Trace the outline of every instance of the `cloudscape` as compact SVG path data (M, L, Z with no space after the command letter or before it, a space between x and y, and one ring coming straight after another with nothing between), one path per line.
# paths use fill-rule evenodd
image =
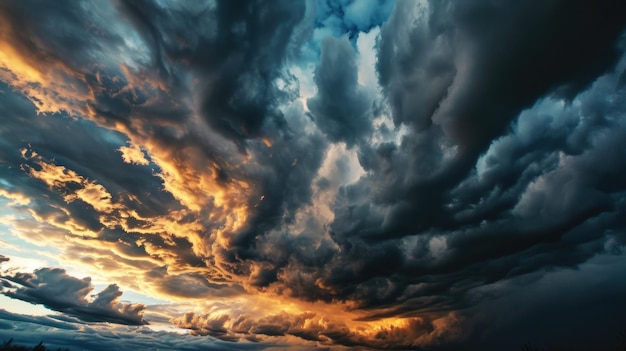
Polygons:
M0 0L0 343L11 338L18 344L92 350L518 350L526 343L580 350L614 345L618 335L626 330L626 1L351 0L193 1L142 0L72 1Z

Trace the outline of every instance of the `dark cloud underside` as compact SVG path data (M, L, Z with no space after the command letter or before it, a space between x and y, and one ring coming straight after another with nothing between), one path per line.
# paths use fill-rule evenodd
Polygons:
M33 274L27 273L18 273L12 276L2 276L3 281L9 281L18 285L15 287L10 283L4 288L0 292L7 296L35 304L41 304L49 308L75 316L85 321L96 322L107 322L132 325L139 325L147 323L142 317L145 306L141 304L133 305L119 302L119 298L122 294L117 285L111 284L102 291L98 293L92 301L86 300L93 289L90 278L78 279L68 275L63 269L55 269L43 268L36 270Z

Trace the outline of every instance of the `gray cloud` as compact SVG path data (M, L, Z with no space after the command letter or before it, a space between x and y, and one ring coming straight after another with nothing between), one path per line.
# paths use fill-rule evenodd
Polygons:
M78 30L56 31L39 19L40 13L27 16L28 3L7 5L3 9L9 27L14 28L37 20L22 37L15 39L26 57L47 56L53 64L63 64L63 72L78 78L89 96L88 107L74 106L71 97L57 101L69 104L49 120L35 117L36 108L4 83L3 93L7 95L6 116L11 117L6 131L11 130L6 152L12 187L32 198L31 206L38 215L53 216L65 225L71 220L99 235L98 239L121 244L119 249L135 257L148 257L144 245L134 245L138 240L161 247L168 245L158 237L142 235L154 218L185 208L178 195L163 191L163 180L157 176L164 162L176 163L175 168L192 175L203 173L207 163L219 171L212 177L217 187L227 188L233 184L249 184L249 192L236 201L249 207L248 223L227 244L233 248L214 248L221 262L238 262L254 254L255 237L270 229L284 216L293 216L298 207L309 202L310 190L306 182L314 177L323 157L326 141L317 133L309 133L299 128L305 118L303 110L290 102L297 97L297 79L284 70L291 33L303 14L303 6L276 3L261 11L256 3L233 7L222 2L217 6L184 6L173 9L149 2L124 2L118 7L96 6L105 18L120 16L125 20L117 26L108 26L102 18L90 18L89 7L70 9L50 3L42 12L57 18L71 28L95 27L104 38L80 36ZM71 193L73 189L47 188L40 181L23 176L23 169L40 169L19 152L24 147L45 159L57 160L59 165L103 186L111 193L111 199L137 212L138 216L128 217L121 213L110 213L105 217L78 201L66 202L62 192ZM123 163L118 150L128 143L148 143L164 153L159 164L149 163L148 167ZM190 214L179 221L184 223L200 222L208 233L224 224L219 221L207 221L208 217L221 210L208 198L198 214ZM205 258L189 252L187 233L166 233L181 237L180 245L169 246L181 264L201 265ZM64 112L81 114L97 124L81 121L64 130L68 120ZM130 35L130 41L141 51L123 50L119 30ZM251 156L257 161L253 164L236 168L232 166ZM66 58L73 49L94 54ZM115 61L120 54L128 66L124 72ZM79 48L65 47L62 43L75 41ZM271 142L275 146L269 150L258 138ZM199 83L190 82L189 74L196 75ZM195 98L191 108L181 102ZM117 53L104 43L120 46ZM286 107L288 122L279 107ZM199 185L184 181L181 187ZM77 136L68 144L66 135ZM34 43L26 38L45 38ZM278 80L289 86L279 89ZM205 246L211 246L214 239L207 239ZM116 223L106 225L103 218ZM230 263L220 268L230 270ZM267 200L257 203L261 195Z
M407 320L402 326L380 327L376 332L369 334L352 330L344 323L332 320L327 317L322 317L311 312L294 315L281 311L280 313L264 316L260 318L253 318L243 315L234 318L224 314L218 315L199 315L189 312L179 318L174 319L174 323L180 327L190 329L194 335L207 335L227 341L236 341L242 339L255 340L256 338L294 336L307 341L311 341L336 349L342 346L349 347L363 347L367 349L409 349L420 350L419 344L427 340L439 338L456 333L458 322L454 316L449 316L445 331L442 327L442 321L437 322L426 318L419 318Z
M19 285L14 288L3 288L1 292L7 296L35 304L41 304L51 309L75 316L85 321L96 322L106 322L135 325L147 324L143 317L144 304L130 304L118 302L122 293L117 285L111 284L102 291L96 294L92 302L88 300L89 295L93 290L90 278L78 279L67 274L65 270L56 268L40 268L31 273L17 273L11 276L3 276L3 280L8 280Z
M31 316L11 313L0 308L0 319L15 322L35 323L39 325L46 326L63 330L77 330L80 328L78 326L73 324L58 320L54 318L47 316ZM13 326L6 328L1 329L13 329Z
M504 284L495 284L477 288L471 294L473 298L480 298L482 302L470 308L467 313L476 313L474 333L462 343L468 347L478 347L485 344L481 339L488 338L491 342L487 350L517 349L524 343L529 343L539 346L549 346L572 350L585 350L603 347L609 349L618 348L618 333L623 332L623 315L612 313L624 309L624 303L615 297L623 293L624 287L619 278L620 272L624 265L623 256L599 256L580 266L578 271L569 270L548 272L544 276L532 275L514 279ZM507 306L526 306L521 309L512 309ZM502 313L503 309L507 310L506 314Z
M259 316L190 313L176 320L179 326L226 341L271 342L295 337L324 345L453 349L465 341L480 344L480 330L491 330L486 339L500 345L518 329L543 335L538 328L521 328L524 323L544 315L556 323L577 300L558 301L548 290L548 278L566 275L601 257L621 257L626 242L625 119L624 4L618 1L570 2L398 1L388 1L266 2L183 4L142 1L81 3L20 1L0 4L1 44L15 51L13 67L0 67L0 138L0 192L19 216L11 230L21 239L58 246L65 261L127 273L124 286L139 278L153 293L180 298L253 297L257 292L310 302L343 304L362 314L362 322L402 317L407 325L365 337L341 323L323 324L321 315L276 313ZM63 270L44 268L32 274L17 273L3 278L4 294L88 320L141 325L143 305L120 304L120 289L111 284L90 302L91 282L70 277ZM359 84L360 61L354 45L357 36L380 25L375 64L379 87ZM596 320L611 309L597 297L617 302L617 295L599 294L608 282L580 289L601 312L583 314ZM528 299L529 309L494 327L489 318ZM308 70L312 72L305 114L299 78ZM616 320L607 318L589 331L616 327ZM159 347L186 348L171 341ZM192 350L198 341L182 337ZM568 286L555 284L554 289L566 291ZM568 336L559 327L554 335Z
M612 173L622 168L619 153L608 154L622 134L621 110L623 93L616 84L622 66L614 66L619 56L616 41L624 22L617 13L594 34L587 33L581 41L571 42L578 35L569 28L579 21L596 21L589 13L615 10L608 3L588 11L573 5L563 10L568 19L559 20L550 16L560 10L556 7L524 6L517 11L510 6L495 6L479 3L454 4L430 3L424 9L411 2L400 2L380 33L378 70L380 81L392 107L394 122L412 129L399 144L387 143L360 150L360 161L368 174L338 193L331 233L343 251L326 281L347 296L358 297L367 305L385 306L403 301L409 304L406 310L459 308L464 305L461 287L499 279L552 265L576 265L602 250L601 246L574 254L555 255L554 261L523 265L521 257L529 250L562 252L570 236L575 237L579 246L602 239L604 231L623 225L618 221L623 184ZM536 51L539 46L524 45L540 28L522 32L519 16L541 16L537 25L547 25L549 35L540 37L553 45L542 55ZM545 101L554 101L554 111L543 111L538 107L518 114L544 94L549 94ZM410 285L433 284L433 299L420 296L430 290L410 292ZM507 125L519 115L517 132L497 140ZM484 14L494 12L492 23L485 27L471 15ZM597 48L580 57L570 61L570 52L586 46ZM583 89L605 70L617 70L598 80L587 92ZM554 133L542 115L555 112L560 115L552 117ZM531 82L527 72L549 72ZM493 54L492 47L501 47L502 55ZM585 239L576 234L590 230ZM515 21L504 20L515 12ZM555 67L567 59L567 66ZM517 82L509 87L497 85ZM589 132L603 135L593 138ZM595 34L603 39L591 40Z
M109 350L113 348L121 349L130 348L137 350L173 349L188 351L205 350L209 347L216 349L241 350L265 350L269 346L250 342L230 343L215 339L201 338L164 331L154 331L144 327L119 326L115 327L97 326L79 326L71 323L56 321L50 317L40 317L15 314L0 310L0 322L6 320L11 322L10 328L6 329L0 328L0 340L7 340L13 338L15 343L21 345L32 345L40 340L44 341L45 346L53 349L60 348L79 349L92 351ZM37 336L36 341L33 340L33 336ZM78 334L76 328L81 328Z
M329 37L322 42L320 63L315 72L315 80L318 89L316 96L307 100L307 105L313 114L316 123L320 130L327 134L331 141L345 141L348 146L352 146L366 134L371 128L371 114L370 110L373 103L363 87L358 84L357 77L356 55L353 48L346 37L340 39Z
M623 139L624 127L622 115L623 92L616 88L617 72L598 79L591 88L574 99L572 104L565 104L559 99L546 99L521 114L512 133L495 141L467 178L433 200L430 188L416 193L419 199L402 202L401 187L394 189L396 176L408 162L402 159L407 154L391 145L381 146L368 162L381 169L395 167L393 171L368 176L341 192L335 214L341 214L332 225L335 240L343 245L343 257L338 258L326 281L347 295L362 299L363 306L396 304L389 314L411 315L412 311L460 309L467 305L464 294L475 285L502 280L554 266L576 266L611 247L618 252L623 229L623 183L618 174L624 166L618 145ZM432 206L440 201L447 209L439 213L429 211L431 218L418 218L420 201ZM389 186L383 188L395 195L373 193L382 184ZM446 221L432 223L430 228L424 226L439 218ZM415 235L405 236L405 231L415 231ZM377 199L375 203L366 203L367 198ZM412 212L415 222L407 219ZM602 118L595 114L602 110Z

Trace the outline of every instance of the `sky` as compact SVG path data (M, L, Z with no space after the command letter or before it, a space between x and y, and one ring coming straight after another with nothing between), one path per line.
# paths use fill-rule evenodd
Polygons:
M193 1L144 0L70 1L0 0L0 340L94 351L115 349L152 350L515 350L527 343L583 349L615 343L626 322L626 1L351 0Z

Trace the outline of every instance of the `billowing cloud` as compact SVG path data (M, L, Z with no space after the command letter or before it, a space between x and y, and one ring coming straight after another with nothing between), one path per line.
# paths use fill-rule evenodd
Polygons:
M617 1L584 2L384 1L266 1L179 3L158 1L76 2L0 2L0 231L2 235L3 295L48 307L88 336L90 349L99 349L85 323L109 322L140 326L121 332L122 339L145 332L152 346L193 350L202 339L243 348L361 348L458 349L464 342L480 344L483 350L516 347L541 330L523 325L542 314L556 325L579 300L556 301L548 287L551 278L590 277L590 273L618 277L626 241L625 162L625 5ZM615 320L606 316L618 297L600 292L608 282L579 289L596 313L580 314L599 321L590 339L599 340L601 328L616 328ZM510 321L498 322L496 310L516 307L527 300L529 314L513 313ZM193 337L164 336L163 344L151 333L159 329L190 330ZM33 325L54 326L20 316L21 336ZM575 336L588 329L582 318L568 327ZM139 303L121 302L121 290L137 295ZM568 285L553 283L554 290L567 291ZM144 327L144 313L156 322ZM554 335L567 336L557 326Z
M312 341L327 346L336 345L391 349L413 349L425 344L437 344L439 338L457 339L460 333L461 319L453 314L434 320L430 320L422 318L410 318L391 321L383 321L374 329L352 329L342 321L338 321L329 316L320 316L315 313L307 312L294 315L281 311L280 313L266 316L256 319L243 315L233 318L227 315L213 315L209 314L199 315L189 312L180 317L173 320L174 324L180 327L192 330L192 334L201 335L209 335L226 341L249 340L263 340L290 335L306 341Z

